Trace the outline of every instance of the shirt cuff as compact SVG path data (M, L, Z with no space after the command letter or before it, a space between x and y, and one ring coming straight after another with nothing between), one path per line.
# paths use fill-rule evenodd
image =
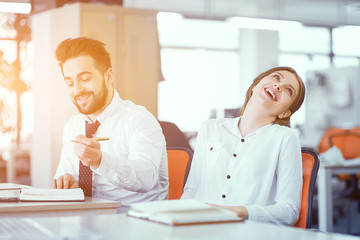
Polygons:
M248 213L248 220L255 221L257 221L256 207L254 206L243 206L247 209Z
M106 157L108 157L105 155L108 155L104 152L102 152L102 154L99 166L95 169L92 167L90 167L91 170L96 173L100 174L102 172L107 171Z

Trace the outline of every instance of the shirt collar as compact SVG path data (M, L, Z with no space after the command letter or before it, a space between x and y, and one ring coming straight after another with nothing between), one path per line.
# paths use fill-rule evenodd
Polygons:
M230 121L226 121L223 126L236 136L243 138L240 131L238 127L239 122L241 118L242 117L237 117ZM268 124L258 129L254 132L246 136L247 137L257 133L261 133L265 131L275 124Z
M113 97L110 103L100 114L94 121L98 120L101 124L113 111L115 111L117 105L122 101L118 93L114 89L113 96ZM83 114L81 114L85 121L89 121L89 117L87 115Z

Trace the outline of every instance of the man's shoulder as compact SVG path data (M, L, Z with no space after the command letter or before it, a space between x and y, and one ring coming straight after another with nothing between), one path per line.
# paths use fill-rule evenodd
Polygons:
M135 117L136 118L141 118L145 117L146 118L150 117L151 118L155 118L144 106L140 105L138 105L129 100L122 100L120 104L119 105L118 111L116 111L116 114L127 118L127 119Z

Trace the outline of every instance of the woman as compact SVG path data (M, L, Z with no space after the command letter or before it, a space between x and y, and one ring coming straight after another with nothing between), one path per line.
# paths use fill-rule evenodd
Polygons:
M270 222L281 224L293 224L298 220L302 182L302 167L300 142L296 131L288 127L291 115L298 110L304 100L305 90L304 84L294 69L287 67L275 67L257 76L247 92L245 102L240 112L240 117L232 119L209 120L202 125L198 134L197 143L189 176L181 199L192 198L211 204L222 205L237 213L238 216L257 221Z

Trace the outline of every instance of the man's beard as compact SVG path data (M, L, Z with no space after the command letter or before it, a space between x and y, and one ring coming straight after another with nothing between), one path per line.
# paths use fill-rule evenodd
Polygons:
M93 91L83 92L74 97L74 103L77 108L79 112L85 115L89 115L94 113L103 108L106 103L106 101L108 94L108 89L105 84L105 82L104 81L101 90L100 88L99 94L95 94ZM93 95L93 100L88 107L82 107L78 104L76 100L75 100L77 96L86 95L84 94L89 94L89 93Z

